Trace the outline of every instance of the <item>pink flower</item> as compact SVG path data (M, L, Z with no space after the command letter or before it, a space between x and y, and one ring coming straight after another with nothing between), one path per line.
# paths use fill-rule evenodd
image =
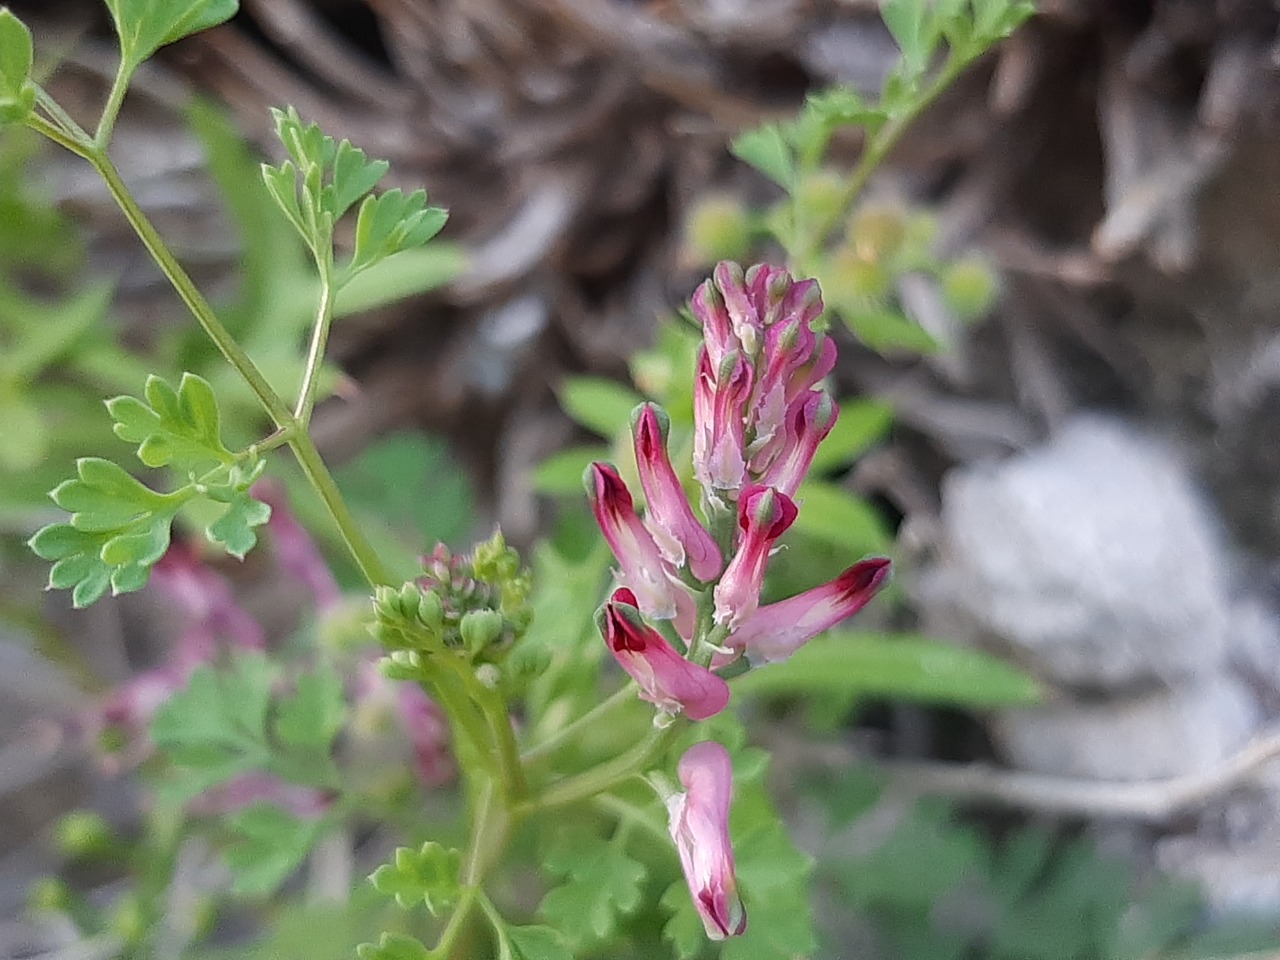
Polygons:
M682 757L678 766L679 779L686 790L667 799L671 835L676 845L683 871L695 905L703 921L708 937L717 941L741 934L746 930L746 914L737 890L734 859L728 828L729 811L732 797L732 764L727 750L714 740L694 744Z
M633 424L635 453L640 479L646 497L648 526L666 560L676 568L687 564L694 577L704 582L714 580L723 569L724 561L717 544L695 516L686 494L669 460L666 443L667 428L666 415L654 403L641 406Z
M639 609L653 619L670 619L678 615L682 589L671 578L671 571L654 538L636 513L631 493L613 466L596 462L588 470L586 480L592 508L598 523L619 565L618 581L620 585L629 588L638 600Z
M838 416L838 409L827 394L811 390L804 399L793 406L778 443L778 451L769 466L762 474L762 483L790 496L794 495L807 473L818 447L833 428Z
M451 781L455 773L447 717L444 712L417 683L402 681L383 681L396 684L401 721L414 754L416 771L424 786L435 787Z
M794 522L798 511L790 497L770 487L752 486L745 491L739 505L739 525L742 531L736 553L730 561L714 591L715 611L715 622L735 627L753 614L757 608L768 559L774 543Z
M736 650L744 650L754 665L785 660L807 641L862 609L888 580L891 562L883 558L873 558L858 562L828 583L782 601L759 608L728 637L728 645Z
M692 720L703 720L718 714L727 706L730 696L728 684L709 670L682 657L658 631L642 621L633 592L620 587L602 610L602 630L609 648L618 663L639 685L641 698L672 714L683 712Z
M745 485L761 482L774 461L791 450L785 435L799 410L809 406L816 386L834 367L836 352L834 341L812 328L824 308L819 289L814 280L796 281L783 269L759 264L744 272L734 263L721 263L693 296L692 310L703 326L704 338L695 386L695 472L708 497L724 505L738 499ZM809 462L794 457L787 463L791 472L802 466L796 486Z

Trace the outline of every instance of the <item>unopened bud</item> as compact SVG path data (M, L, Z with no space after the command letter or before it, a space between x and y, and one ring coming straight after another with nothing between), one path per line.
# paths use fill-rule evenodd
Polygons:
M99 858L109 855L116 846L114 833L103 817L93 811L79 810L66 815L58 823L56 829L56 844L69 857L77 859Z
M57 877L47 876L37 880L28 888L27 901L32 910L38 912L65 912L72 905L73 897L69 887L64 881Z
M444 629L444 612L441 600L437 592L433 590L423 591L418 599L416 612L417 618L426 626L434 632L438 633Z
M713 263L720 260L739 260L744 258L750 250L752 233L749 215L743 204L732 196L721 194L705 198L693 208L685 225L685 243L690 254L698 263Z
M941 276L941 291L947 305L961 320L975 320L989 312L997 297L999 285L997 276L990 266L979 259L971 257L955 261L947 265Z
M851 220L847 235L849 243L859 256L866 260L879 263L892 258L900 251L907 233L907 226L902 212L886 207L874 207L862 210Z
M407 620L413 620L418 614L418 602L421 595L421 589L414 582L407 582L400 588L396 600L396 607L402 617Z
M503 630L503 617L498 611L486 609L469 611L463 616L459 628L465 647L472 656L476 656L500 638Z

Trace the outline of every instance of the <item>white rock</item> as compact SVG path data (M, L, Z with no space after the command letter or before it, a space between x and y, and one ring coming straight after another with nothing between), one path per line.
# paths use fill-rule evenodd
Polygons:
M1120 781L1157 780L1194 773L1214 766L1246 744L1257 722L1257 709L1247 687L1224 674L1180 683L1171 688L1158 688L1144 695L1082 702L1070 701L1001 712L992 719L992 735L1007 760L1020 769L1067 777Z
M944 484L942 561L921 596L928 618L939 629L1002 645L1045 678L1062 683L1098 688L1121 687L1149 679L1168 680L1216 668L1223 658L1228 617L1223 550L1216 525L1181 463L1165 447L1118 421L1085 416L1072 422L1048 445L994 465L975 466L955 471Z

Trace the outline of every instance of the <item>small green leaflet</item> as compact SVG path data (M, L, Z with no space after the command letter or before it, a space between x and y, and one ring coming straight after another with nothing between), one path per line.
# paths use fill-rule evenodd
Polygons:
M152 374L144 386L145 402L131 396L120 396L107 401L106 405L114 423L113 429L116 435L127 442L138 444L137 455L144 464L152 468L172 465L185 471L215 463L231 464L236 458L222 443L217 401L209 382L190 372L184 373L176 390L163 379Z
M229 816L228 826L235 839L226 851L226 860L234 876L232 890L237 894L249 896L264 896L273 893L305 860L327 825L324 820L304 820L271 803L257 802Z
M378 944L366 943L357 946L357 960L430 960L432 953L419 941L413 937L385 932L381 935Z
M0 8L0 129L7 125L23 122L32 111L36 97L35 87L30 78L33 59L33 47L31 34L27 27L7 8Z
M790 189L795 182L795 160L792 149L778 124L769 123L740 133L732 142L730 149L732 154L751 166L782 187Z
M564 944L557 932L550 927L537 925L505 927L505 934L499 933L499 953L498 960L574 960L574 955Z
M448 217L442 208L428 206L426 191L418 190L406 194L397 188L375 196L370 193L389 169L386 160L370 160L347 140L335 141L313 123L304 123L292 107L273 111L276 133L291 158L276 166L262 164L261 171L267 189L313 253L318 263L330 264L333 226L361 197L355 233L355 248L351 260L341 272L338 287L368 268L401 251L422 246L439 232Z
M619 844L583 830L568 829L558 834L543 860L551 872L565 879L564 884L547 893L538 912L572 944L579 945L605 940L616 930L617 916L628 914L640 905L646 867L629 857Z
M928 66L938 38L931 9L923 0L882 0L881 9L883 20L900 48L905 76L910 77L920 76Z
M430 840L418 849L403 847L396 849L393 862L381 865L369 878L378 892L394 897L401 908L408 909L423 902L434 917L456 901L460 893L461 852L455 849L450 849Z
M169 546L171 522L178 509L195 493L190 486L171 494L160 494L143 485L112 461L86 457L77 462L77 478L63 482L50 495L56 504L72 514L70 522L48 525L31 538L28 545L42 559L53 562L49 580L49 589L73 589L73 604L78 608L92 604L110 588L113 595L139 590L148 580L150 567L161 558Z
M152 55L158 48L193 34L218 25L230 19L238 10L238 0L106 0L119 38L122 56L126 69L132 70Z
M604 437L611 438L627 428L634 408L644 402L644 398L627 386L602 377L577 376L567 378L562 384L558 392L561 405L565 412L579 424Z

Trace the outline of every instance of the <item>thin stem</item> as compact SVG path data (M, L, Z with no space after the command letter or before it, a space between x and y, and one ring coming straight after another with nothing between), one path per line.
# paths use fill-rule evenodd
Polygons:
M434 948L431 952L433 957L447 958L457 939L463 930L468 916L480 893L480 888L473 886L464 887L446 925L442 931Z
M105 152L110 141L113 129L133 74L133 69L127 67L122 60L114 78L94 136L94 143L98 150Z
M635 698L638 689L634 682L630 682L609 697L578 718L557 731L541 743L537 744L521 753L520 759L526 765L546 756L572 740L581 732L595 726L602 718L622 704L630 702Z
M922 111L932 103L956 78L973 58L952 54L927 89L904 111L885 123L868 142L835 204L838 213L831 217L831 227L824 229L801 246L794 259L797 266L811 273L807 262L814 251L822 249L831 229L847 220L847 211L862 193L872 174L881 164Z
M105 152L96 149L86 157L99 173L126 218L202 328L222 354L248 384L262 406L277 426L284 426L294 420L291 413L254 363L217 318L207 301L169 250L124 183L117 169Z
M665 827L658 823L641 808L630 802L613 794L605 793L594 798L593 803L618 818L622 822L641 827L661 842L668 841L669 835Z
M89 146L74 139L60 128L44 118L33 113L27 117L24 124L76 155L86 159L91 159Z
M91 146L93 141L88 134L57 102L41 85L35 84L37 104L43 108L64 132L87 147Z
M302 383L294 413L295 418L305 427L309 422L315 405L320 372L333 319L334 290L331 262L319 264L320 269L321 289L320 300L309 346Z
M666 729L656 730L625 753L604 762L583 772L554 783L540 794L516 809L515 813L520 816L571 804L591 798L642 772L672 743L681 728L676 723Z

